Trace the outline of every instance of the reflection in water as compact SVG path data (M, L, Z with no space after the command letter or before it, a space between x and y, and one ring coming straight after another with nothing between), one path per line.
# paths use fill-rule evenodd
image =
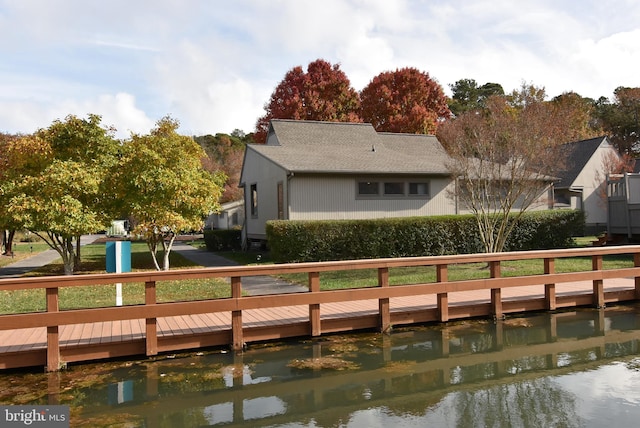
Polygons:
M516 427L633 426L640 415L639 370L640 306L622 306L604 309L538 315L493 322L478 320L417 328L395 329L391 335L371 334L330 336L302 342L254 346L243 354L215 352L192 354L135 363L114 363L77 366L58 374L0 374L0 404L70 404L74 426L130 426L163 427L221 426L322 427L350 426L383 427L389 426ZM326 361L355 363L358 369L332 370L320 367ZM297 369L299 362L314 361L313 369ZM36 384L46 385L37 392L25 393Z

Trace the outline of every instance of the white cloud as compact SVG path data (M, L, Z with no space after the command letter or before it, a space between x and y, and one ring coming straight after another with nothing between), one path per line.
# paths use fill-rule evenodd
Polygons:
M154 121L167 114L180 121L184 132L203 133L230 132L236 127L250 133L272 91L290 68L321 58L340 65L356 89L361 89L378 73L411 65L427 72L445 88L460 78L472 78L480 83L497 82L510 92L524 81L546 87L550 97L571 90L590 97L611 96L616 86L640 86L639 64L640 3L627 0L569 2L553 0L533 0L525 3L506 0L397 0L328 0L321 2L290 0L240 0L223 4L204 0L157 0L151 8L147 3L118 0L107 2L23 0L17 1L0 0L0 25L4 32L0 42L0 129L30 131L35 127L47 127L51 120L70 113L98 113L122 132L145 132Z

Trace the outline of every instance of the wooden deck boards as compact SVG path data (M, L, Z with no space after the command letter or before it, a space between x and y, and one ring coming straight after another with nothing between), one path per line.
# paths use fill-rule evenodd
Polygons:
M133 320L67 325L60 327L60 345L61 349L90 345L122 343L145 339L145 319ZM199 335L231 329L231 313L204 313L161 318L157 320L158 338L168 338L186 335ZM242 312L243 329L285 326L302 323L309 321L309 307L305 305L246 310ZM0 331L0 363L4 354L39 351L46 349L47 333L45 327ZM379 314L378 299L336 303L327 303L320 306L321 320L333 320ZM391 313L406 313L437 308L437 295L390 298ZM449 293L449 307L468 305L484 305L490 302L491 294L490 290ZM540 298L544 298L544 286L502 288L502 300L507 301ZM588 281L576 283L564 283L556 286L556 295L572 295L592 292L593 284ZM604 291L634 290L635 285L633 278L604 280Z

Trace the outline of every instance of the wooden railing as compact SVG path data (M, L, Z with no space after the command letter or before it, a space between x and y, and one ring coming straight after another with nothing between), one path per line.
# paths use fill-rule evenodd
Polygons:
M192 269L161 272L142 272L8 279L0 279L0 291L35 289L46 289L46 312L0 315L0 330L8 330L41 327L47 327L47 369L56 370L61 364L60 355L59 327L65 325L124 320L146 319L145 352L149 356L158 354L157 318L193 314L231 312L231 347L241 349L244 343L243 330L243 310L304 305L309 307L309 335L320 336L323 332L320 320L320 305L328 303L378 299L379 330L386 331L391 327L390 298L436 294L438 320L444 322L450 319L449 294L463 291L491 290L491 314L496 317L503 317L502 290L506 288L536 285L544 286L544 309L556 310L556 283L590 281L594 285L589 304L602 308L605 303L603 280L615 278L633 278L635 287L631 299L640 299L640 245L628 246L465 255L343 261ZM60 311L59 292L60 288L105 284L145 282L145 304L138 305ZM156 299L156 282L161 281L178 281L201 278L230 278L232 297L206 300L158 303ZM242 296L242 279L251 276L292 274L307 273L309 292L271 295ZM321 276L323 272L351 270L376 269L378 273L378 287L321 291ZM389 268L436 266L437 282L389 286ZM448 279L450 264L486 263L489 267L489 278L454 281ZM501 262L540 259L545 273L536 275L501 277ZM588 271L555 273L555 259L569 257L591 257L592 269ZM603 270L603 256L629 254L633 259L633 267Z

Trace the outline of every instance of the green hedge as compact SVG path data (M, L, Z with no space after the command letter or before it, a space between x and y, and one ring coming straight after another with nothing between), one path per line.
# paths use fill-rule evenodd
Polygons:
M218 251L241 250L241 230L232 229L228 230L217 229L215 230L204 230L204 239L206 247L208 251Z
M276 220L267 222L266 231L272 259L277 262L291 262L419 256L451 254L476 253L484 251L474 216L469 215L439 216L377 219L369 220L303 221ZM581 211L556 210L550 211L524 213L506 244L505 251L558 248L570 247L573 243L572 237L582 235L585 219Z

